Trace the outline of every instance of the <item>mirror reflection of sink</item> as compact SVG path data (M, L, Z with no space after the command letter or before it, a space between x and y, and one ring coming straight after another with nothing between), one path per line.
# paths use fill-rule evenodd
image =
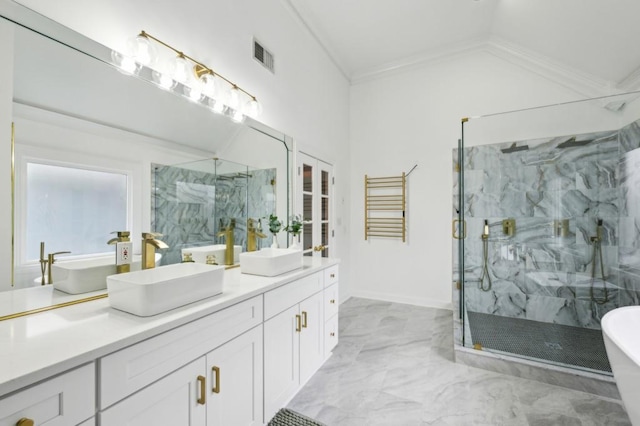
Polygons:
M106 277L110 275L116 274L115 255L109 255L95 258L66 261L59 261L52 265L52 273L53 287L58 290L71 294L77 294L101 290L107 288ZM130 269L134 271L141 269L141 255L134 255L132 261ZM155 254L155 264L158 265L162 256L159 252Z
M208 255L214 255L218 264L222 266L225 262L225 258L226 244L217 244L215 245L211 245L187 248L182 248L182 254L183 258L185 253L192 253L192 259L197 263L206 263L206 259ZM234 264L239 263L239 256L242 250L242 246L238 245L234 245Z
M263 276L276 276L302 267L302 251L293 249L283 248L265 248L258 251L250 252L244 252L240 254L240 265L241 273Z
M152 316L200 300L223 293L224 266L209 265L191 262L168 265L150 269L108 276L107 283L110 305L116 309L140 316Z

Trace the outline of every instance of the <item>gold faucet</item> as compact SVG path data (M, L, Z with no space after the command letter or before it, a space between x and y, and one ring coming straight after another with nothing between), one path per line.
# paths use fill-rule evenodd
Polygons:
M247 228L248 232L247 241L247 252L257 251L257 238L266 238L267 236L262 231L261 226L256 227L256 222L253 218L249 218Z
M149 232L147 233L142 233L142 269L151 269L155 267L155 249L165 249L170 247L167 244L156 238L162 237L162 234Z
M229 220L229 225L223 228L218 232L217 236L219 237L224 236L226 245L225 252L225 265L234 265L234 230L236 222L234 218Z
M118 264L117 257L118 259L118 248L117 244L120 242L130 242L130 231L118 231L116 232L112 232L112 234L117 234L117 237L111 239L106 243L109 245L116 245L116 271L118 274L123 273L130 272L130 263L122 264Z
M68 251L61 251L59 252L50 253L49 252L47 261L48 265L48 284L52 284L53 283L52 278L52 266L55 262L55 256L61 254L68 254L72 252Z

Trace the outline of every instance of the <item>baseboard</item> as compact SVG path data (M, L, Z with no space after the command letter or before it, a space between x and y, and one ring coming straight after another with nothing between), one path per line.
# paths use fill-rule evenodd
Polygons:
M353 297L384 301L396 303L407 304L425 307L443 309L452 310L452 306L451 302L447 302L426 298L403 296L393 295L395 294L365 291L353 291L349 297Z

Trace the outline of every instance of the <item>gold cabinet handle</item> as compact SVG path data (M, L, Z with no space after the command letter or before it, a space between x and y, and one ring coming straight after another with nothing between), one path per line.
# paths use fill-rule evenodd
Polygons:
M212 371L215 375L215 384L211 391L214 393L220 393L220 368L216 366L212 366Z
M335 337L335 332L331 332L330 335L331 337Z
M330 276L330 278L335 278L335 273L331 273Z
M200 397L197 399L197 403L201 405L205 405L206 403L206 379L204 376L198 375L197 380L200 384Z
M331 299L329 302L331 303L329 304L335 304L336 300L335 302L335 299Z
M16 424L16 426L34 426L34 420L27 418L21 418Z
M307 312L303 311L302 314L302 328L307 328Z
M301 317L300 315L296 315L296 332L301 332Z
M318 245L313 248L315 252L316 251L322 251L327 247L323 245Z

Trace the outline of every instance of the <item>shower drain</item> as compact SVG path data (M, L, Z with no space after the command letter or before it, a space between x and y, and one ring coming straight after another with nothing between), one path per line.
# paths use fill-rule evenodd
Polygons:
M544 342L545 346L546 346L551 349L558 350L563 350L563 348L559 343L551 342Z

